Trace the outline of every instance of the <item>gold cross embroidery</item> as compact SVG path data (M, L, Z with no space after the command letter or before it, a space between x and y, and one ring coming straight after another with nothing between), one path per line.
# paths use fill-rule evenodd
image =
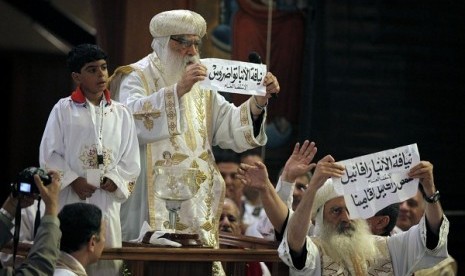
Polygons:
M161 113L159 110L154 110L152 104L148 101L143 104L143 107L141 111L135 112L134 113L134 118L138 120L143 120L144 125L148 130L152 130L152 129L154 125L153 119L160 117Z

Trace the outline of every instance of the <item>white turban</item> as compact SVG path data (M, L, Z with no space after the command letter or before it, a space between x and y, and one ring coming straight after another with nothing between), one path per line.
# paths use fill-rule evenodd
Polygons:
M197 35L202 38L206 32L206 22L204 18L199 14L195 12L188 10L172 10L168 11L162 12L156 15L151 19L150 26L150 32L153 38L169 36L174 35L180 35L184 34L193 35Z
M319 188L315 196L313 205L312 210L312 219L315 220L315 225L314 234L319 235L321 231L323 223L323 214L324 206L326 202L337 197L343 196L337 193L334 187L334 185L331 179L328 179L323 185L323 186Z
M337 197L342 196L336 192L332 181L333 180L329 179L323 184L323 186L319 188L315 196L315 197L312 209L312 218L315 218L317 212L322 211L325 203L330 200Z

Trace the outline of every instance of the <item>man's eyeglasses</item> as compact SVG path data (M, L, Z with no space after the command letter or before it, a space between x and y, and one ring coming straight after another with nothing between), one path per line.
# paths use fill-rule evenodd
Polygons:
M180 37L175 37L171 36L170 39L174 41L175 41L181 45L183 49L186 49L192 47L190 46L194 46L197 50L201 45L202 44L201 40L192 40L194 41L184 39Z

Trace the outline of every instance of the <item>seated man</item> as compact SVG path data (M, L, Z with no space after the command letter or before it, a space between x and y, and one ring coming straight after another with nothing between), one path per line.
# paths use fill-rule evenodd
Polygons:
M87 275L85 268L88 265L97 262L103 251L105 243L105 222L102 216L102 211L95 205L87 203L73 203L64 206L58 215L61 224L60 228L62 232L62 237L60 245L61 254L57 264L54 276L75 275Z
M239 167L239 155L235 152L231 150L221 149L214 152L216 164L224 180L225 184L225 197L230 198L235 202L237 206L241 207L242 200L243 194L243 186L241 182L236 179L236 174Z
M237 235L242 235L242 229L240 217L240 212L238 207L233 200L229 198L225 198L222 213L220 217L219 228L220 232L224 232L231 233ZM251 276L266 276L271 274L268 268L265 263L261 262L248 262L246 266L246 275Z
M27 257L17 269L10 267L0 269L0 275L52 275L54 270L56 260L58 259L59 253L58 247L61 236L60 225L57 215L59 202L58 197L60 190L60 178L58 173L54 171L50 171L51 183L45 187L41 179L38 175L34 175L34 181L40 193L41 198L45 204L45 211L34 239L34 243L31 248ZM14 237L9 230L13 227L13 221L18 202L18 197L21 197L20 206L24 208L33 204L33 198L19 194L15 199L11 194L4 203L0 211L0 245L1 248Z
M219 230L220 232L224 232L231 233L237 235L243 235L240 218L240 213L239 209L237 205L233 200L229 198L225 198L224 200L222 212L221 217L220 215Z
M261 237L248 229L253 229L255 224L261 220L266 219L266 214L264 210L259 196L259 192L255 189L248 186L243 186L242 190L243 196L240 205L242 217L242 224L246 227L245 235L250 236ZM252 164L257 161L264 162L261 156L257 150L253 149L240 153L240 163Z
M420 187L419 188L416 195L400 203L399 216L396 223L396 233L409 230L412 226L417 225L420 221L425 212L428 202L424 200L422 191ZM455 260L451 255L448 258L437 265L433 267L415 272L415 275L457 275L457 264Z
M344 167L336 162L332 156L328 155L318 162L310 184L304 195L300 204L293 214L286 206L269 187L266 168L262 163L258 163L254 166L241 165L237 175L245 185L262 186L262 200L270 220L278 231L284 230L284 238L279 249L280 258L290 267L291 275L328 275L335 271L339 271L343 274L358 275L378 275L382 273L389 275L410 275L419 269L433 266L447 257L447 236L449 224L438 201L428 204L425 214L420 223L402 235L396 235L389 237L383 237L372 235L365 220L351 220L343 197L335 192L332 181L327 178L334 177L341 177L344 173ZM432 165L426 161L422 161L411 169L408 175L412 178L418 178L427 196L434 194L436 190L432 172ZM314 237L308 237L308 232L313 218L315 222Z

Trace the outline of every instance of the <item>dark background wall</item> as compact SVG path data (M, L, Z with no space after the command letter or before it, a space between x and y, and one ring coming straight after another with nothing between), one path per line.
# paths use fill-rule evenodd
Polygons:
M429 1L313 1L313 15L307 26L307 58L304 62L307 69L303 79L304 94L300 110L299 137L309 137L317 142L320 156L330 153L338 160L345 159L410 144L417 143L422 160L428 160L434 164L435 183L442 195L441 202L451 223L449 244L450 254L458 259L459 269L463 271L465 238L459 234L465 225L465 205L463 200L465 193L461 183L462 174L461 165L465 150L465 110L460 96L465 90L465 54L464 50L465 42L464 1L433 2Z
M6 124L5 135L6 144L3 148L6 166L1 176L2 198L6 195L10 184L21 170L27 167L39 165L39 146L43 131L50 111L59 98L68 96L73 88L70 75L65 68L65 56L27 52L5 51L0 51L0 60L2 64L0 73L4 79L3 91L5 102L1 112Z
M302 75L293 79L301 84L298 101L292 104L292 110L298 113L298 120L293 126L293 134L286 144L278 148L265 148L265 161L274 179L290 153L295 142L307 139L315 141L318 147L318 158L331 153L337 160L341 160L417 142L421 158L434 164L435 182L442 195L441 202L451 223L449 246L451 255L458 260L460 272L465 260L463 250L465 239L459 232L465 227L465 213L462 159L465 153L464 133L465 129L465 112L460 95L465 92L465 52L464 1L346 1L316 0L308 2L308 8L305 12L305 25L303 59L294 61L302 66ZM38 147L49 112L58 99L68 95L73 86L65 67L65 54L47 54L14 49L0 49L1 73L4 99L2 111L7 142L3 148L6 166L0 178L2 199L7 195L9 184L20 170L28 166L38 166ZM144 5L138 0L139 9L133 5L125 10L123 4L118 7L126 12L124 16L116 15L109 18L126 27L120 59L109 60L115 66L134 61L141 57L131 57L131 33L146 40L136 42L149 50L150 40L146 28L151 17L159 9L167 9L166 5L160 7L151 2ZM210 31L216 23L214 18L218 16L218 1L173 1L175 7L192 8L208 18ZM227 53L218 52L211 44L207 37L203 56L228 57ZM271 100L270 108L284 102L285 93L298 93L294 91L282 91L280 98ZM143 28L129 28L137 24L136 19ZM111 20L105 26L113 24Z

